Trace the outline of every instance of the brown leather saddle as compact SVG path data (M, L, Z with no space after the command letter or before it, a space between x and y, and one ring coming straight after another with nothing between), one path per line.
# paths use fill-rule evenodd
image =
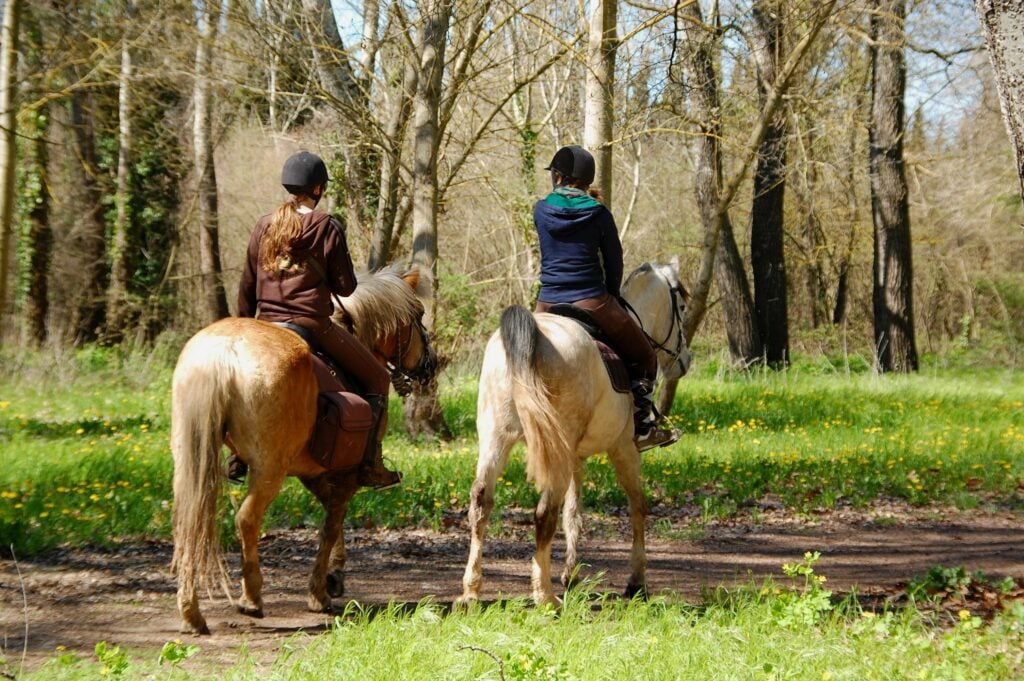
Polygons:
M631 382L624 362L612 346L608 343L605 335L589 313L585 310L569 303L557 303L548 308L547 312L572 319L584 327L593 339L600 353L613 388L616 392L625 393L631 393Z
M318 346L312 334L306 328L287 322L272 322L277 326L291 330L304 339L310 347L313 357L313 369L318 383L317 416L309 446L311 456L328 470L341 470L354 469L362 461L373 423L373 413L368 401L352 390L353 383L330 359Z

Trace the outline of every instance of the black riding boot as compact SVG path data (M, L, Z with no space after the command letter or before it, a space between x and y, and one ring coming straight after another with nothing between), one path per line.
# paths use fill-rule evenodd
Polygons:
M653 391L653 383L646 379L636 379L631 384L631 389L634 399L634 440L637 446L638 450L642 452L655 447L667 446L677 441L681 435L679 431L671 426L658 412L651 398Z
M373 416L373 421L364 456L359 468L357 477L359 485L372 488L376 490L384 490L400 485L402 478L401 473L387 469L383 462L381 442L382 436L379 432L386 409L386 397L378 395L370 395L365 397L370 404Z

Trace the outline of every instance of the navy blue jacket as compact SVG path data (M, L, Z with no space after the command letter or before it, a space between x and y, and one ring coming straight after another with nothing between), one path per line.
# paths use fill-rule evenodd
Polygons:
M538 300L549 303L574 302L582 299L598 297L607 293L618 297L623 273L623 260L622 249L613 216L606 207L581 190L563 187L559 187L544 199L537 202L534 208L534 222L538 232L541 255L541 288Z

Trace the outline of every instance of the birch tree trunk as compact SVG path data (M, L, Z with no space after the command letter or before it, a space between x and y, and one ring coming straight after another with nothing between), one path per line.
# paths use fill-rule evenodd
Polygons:
M210 75L212 71L213 43L217 33L221 4L215 0L203 0L197 4L198 40L196 50L193 95L194 122L193 129L194 164L197 223L199 231L200 269L202 285L200 319L207 324L229 315L223 283L219 247L219 228L217 186L211 126L212 101Z
M392 243L399 212L399 189L401 181L401 164L402 146L419 80L419 63L408 57L405 63L402 91L393 103L385 128L384 141L385 147L380 156L380 174L377 207L368 258L368 269L374 271L386 265L392 257Z
M587 66L585 89L585 118L583 146L594 155L597 167L594 184L602 194L603 202L608 208L612 208L612 181L614 98L614 73L618 43L617 30L617 0L594 0L590 17Z
M1019 0L974 0L981 19L986 44L995 75L1003 118L1014 150L1021 197L1024 202L1024 4Z
M132 141L131 116L132 59L129 41L129 30L133 16L133 3L129 0L125 4L125 27L121 45L121 61L118 85L118 104L119 144L116 183L116 219L111 237L110 254L111 271L107 292L107 315L105 336L111 340L119 340L123 337L128 303L128 245L131 226L130 205L130 170Z
M772 367L784 366L789 361L787 286L787 277L784 254L784 204L787 152L785 111L778 111L772 116L758 150L754 179L751 219L751 264L753 279L753 305L765 361ZM759 102L762 108L777 77L783 46L782 2L778 0L759 0L753 7L753 29L751 33L753 55L758 67Z
M873 289L874 331L879 370L885 372L911 372L919 369L915 340L912 295L913 282L909 206L903 152L905 117L904 99L906 70L904 50L905 0L873 0L871 23L872 49L872 87L871 122L869 127L870 169L874 234Z
M432 294L425 302L424 324L429 332L434 330L438 280L437 275L438 242L437 235L437 199L438 195L437 154L439 146L438 124L448 27L452 9L452 0L422 0L420 6L422 25L420 35L420 75L414 106L412 221L413 231L412 262L430 274L432 279ZM407 432L414 437L420 435L450 437L450 431L440 410L436 382L429 386L416 388L405 402L405 416Z
M6 329L5 319L12 318L8 316L8 298L14 213L16 162L16 104L15 91L17 86L18 28L20 9L20 0L5 0L0 39L0 341Z

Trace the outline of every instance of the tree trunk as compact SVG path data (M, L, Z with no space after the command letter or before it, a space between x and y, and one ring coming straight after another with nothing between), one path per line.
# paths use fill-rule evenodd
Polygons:
M131 227L130 204L130 171L132 142L131 115L132 60L127 31L132 19L132 2L127 2L125 14L125 34L122 38L118 99L119 142L115 200L116 206L116 218L111 239L110 261L111 265L110 280L107 291L107 305L106 336L109 340L118 341L124 337L128 306L129 252L129 234Z
M763 362L763 347L743 258L739 251L728 212L724 211L720 216L720 233L715 264L715 282L720 294L725 318L727 337L732 359L743 367Z
M370 179L377 164L372 147L367 141L367 133L375 127L370 122L368 86L361 88L348 58L344 43L339 33L330 0L302 0L303 10L310 17L318 36L314 43L314 56L321 86L331 104L339 114L345 141L343 152L345 166L342 180L344 187L342 196L348 228L361 233L367 231L371 213L368 201L372 190Z
M405 62L402 92L393 103L385 131L385 149L380 158L380 181L377 207L368 259L368 269L375 271L388 263L392 257L391 246L399 213L399 190L401 179L401 164L402 146L419 80L419 64L409 56Z
M16 103L15 92L17 85L18 31L20 0L6 0L3 13L0 42L0 342L6 329L5 321L8 317L8 297L14 214L16 163Z
M758 150L754 179L751 221L751 263L753 278L753 304L765 360L770 366L779 367L789 363L787 281L784 254L784 205L786 162L786 114L779 110L770 120ZM754 57L758 66L759 103L763 107L778 76L780 55L783 50L781 4L779 0L761 0L753 6L754 28L751 33Z
M33 157L33 169L39 177L29 216L29 232L26 247L29 252L28 290L26 295L24 313L26 333L30 342L40 346L47 340L47 318L49 310L49 279L53 248L53 233L50 223L50 200L48 175L49 149L48 132L49 126L48 105L34 116L35 127L32 141Z
M437 236L437 197L438 193L437 152L439 147L438 122L447 33L453 0L424 0L421 4L422 25L420 37L420 76L414 106L413 185L412 200L413 242L412 261L430 274L432 282L432 295L425 302L425 325L429 332L434 330L438 281L437 276L438 243ZM416 388L405 402L406 429L412 437L422 434L450 437L450 430L444 420L439 404L436 381L429 386Z
M903 155L903 144L905 119L904 98L906 73L904 51L905 0L874 0L872 19L872 116L869 128L872 207L874 229L873 300L876 351L880 371L917 371L918 360L915 342L912 295L912 267L909 207Z
M97 340L104 325L106 265L106 240L105 227L101 218L101 191L96 179L98 174L95 145L95 119L94 104L88 92L77 90L72 93L70 105L70 116L76 148L75 152L80 162L78 169L85 203L82 207L82 216L79 221L74 247L79 257L81 270L84 275L72 315L71 327L75 345L79 345Z
M595 156L597 170L594 184L602 194L604 204L611 210L612 204L612 180L614 100L614 73L618 43L617 30L617 0L594 0L590 18L585 93L585 124L583 145Z
M980 16L989 55L995 76L1004 121L1014 150L1021 197L1024 202L1024 37L1024 5L1018 0L975 0L975 5Z
M722 295L730 350L733 358L745 364L758 361L761 356L760 338L754 321L753 304L743 263L734 236L727 206L722 206L722 163L720 141L722 133L719 86L719 77L715 67L716 32L705 24L698 3L693 3L681 10L686 14L687 66L691 82L690 96L694 118L700 127L700 134L697 138L696 198L705 234L704 248L714 251L714 279ZM695 287L702 290L706 302L708 281ZM688 328L684 325L684 332L694 333L695 325Z
M193 92L194 123L193 132L195 185L200 254L200 270L203 290L201 295L203 303L199 318L206 324L229 315L222 275L219 248L219 227L217 186L211 125L212 109L210 75L212 71L213 45L218 28L220 3L209 0L204 0L197 5L197 17L199 32L196 50L195 77Z

